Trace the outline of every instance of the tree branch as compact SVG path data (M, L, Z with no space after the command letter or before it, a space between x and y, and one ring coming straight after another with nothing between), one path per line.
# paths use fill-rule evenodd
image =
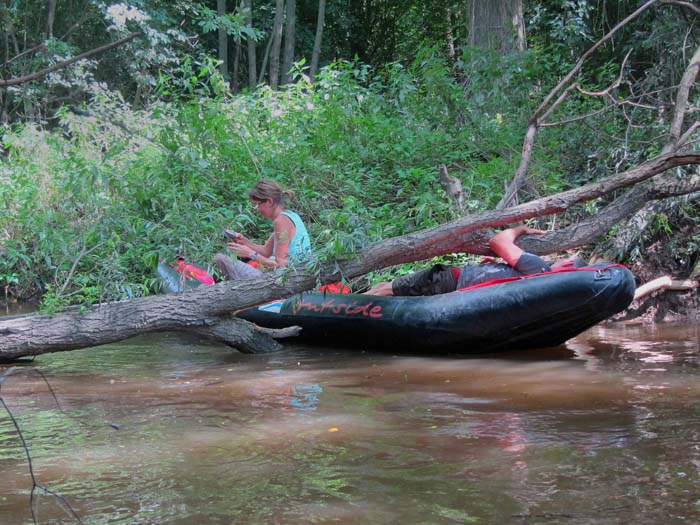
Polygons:
M676 150L679 146L683 123L688 109L688 100L690 91L700 69L700 46L698 46L685 71L682 77L678 90L673 118L670 127L669 136L669 140L662 150L662 153L667 153Z
M529 121L523 145L521 160L513 180L508 185L506 192L495 209L503 209L511 205L520 189L524 183L528 170L537 129L542 125L542 115L548 116L555 107L559 105L573 88L569 83L578 74L587 58L618 32L623 27L640 15L646 10L658 2L660 0L649 0L634 12L619 23L583 54L569 72L550 92L534 112ZM562 89L566 89L564 93L559 96L557 95ZM558 96L558 98L550 108L551 103Z
M539 126L542 128L551 127L555 127L585 120L589 118L605 112L609 110L611 106L610 105L606 105L599 109L586 114L555 122L549 123L544 123Z
M58 63L54 65L32 74L6 80L0 80L0 87L4 87L22 84L28 82L35 80L57 70L63 69L79 61L122 45L138 37L140 33L133 33L128 36L106 45L83 53L72 58Z
M636 289L633 300L636 301L657 291L666 289L680 291L686 291L698 288L698 284L696 281L688 280L674 280L669 276L663 276L646 283Z
M634 99L641 97L631 97L626 99L620 100L615 99L611 94L606 94L609 101L606 105L599 109L586 114L555 122L542 122L539 127L542 128L559 126L581 121L603 113L615 107L622 106L632 106L638 108L651 110L658 109L658 107L634 102ZM587 92L578 87L577 90L583 94L598 96ZM629 123L629 118L625 115L625 117Z
M531 236L523 239L517 243L527 251L538 254L545 254L574 248L593 242L601 236L607 234L613 227L640 210L651 201L656 201L691 194L700 190L700 175L696 175L683 179L679 179L672 174L667 173L655 177L653 186L644 184L636 186L610 203L604 208L593 215L575 224L547 234L541 237ZM620 254L614 253L605 257L616 261Z
M11 63L26 55L31 54L38 51L42 49L46 49L46 42L41 43L31 48L27 49L20 53L6 60L0 66L1 67L5 68ZM91 17L95 15L91 11L91 13L85 15L78 21L69 28L60 38L60 40L64 40L83 23Z
M700 7L697 6L689 2L674 0L661 0L661 4L671 5L675 5L689 9L700 15Z
M611 193L616 190L634 185L674 167L691 164L700 164L700 155L689 155L671 154L657 157L627 171L584 186L506 209L489 211L471 216L467 216L433 228L405 235L401 237L375 243L365 248L361 255L341 266L343 272L334 273L332 278L322 273L322 282L328 282L342 276L353 278L373 270L392 265L424 259L444 254L464 251L464 239L466 234L485 228L497 227L532 218L559 213L578 203L585 202Z
M62 286L57 295L62 296L70 282L75 271L81 259L85 256L102 246L105 243L101 242L88 249L84 243L81 250L74 262Z
M700 122L695 121L677 141L678 149L686 145L689 139L697 130L700 126Z

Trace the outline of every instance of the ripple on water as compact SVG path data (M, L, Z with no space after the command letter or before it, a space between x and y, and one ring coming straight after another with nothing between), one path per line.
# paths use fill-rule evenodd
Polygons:
M272 356L244 356L217 345L173 335L143 337L120 344L38 358L34 365L45 371L65 412L88 424L82 426L60 412L42 380L24 372L4 385L2 393L18 416L33 455L40 480L67 497L86 522L97 524L310 523L374 524L555 522L560 523L661 522L669 516L680 516L679 523L700 521L693 490L700 481L700 382L697 377L697 328L657 332L605 325L568 344L567 351L457 359L405 357L297 347ZM8 419L0 418L0 498L0 523L27 522L27 465ZM48 497L41 505L47 523L63 516Z

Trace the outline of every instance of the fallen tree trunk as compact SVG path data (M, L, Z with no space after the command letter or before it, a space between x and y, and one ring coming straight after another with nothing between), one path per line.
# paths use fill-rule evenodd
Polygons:
M596 214L573 225L550 233L544 237L534 236L525 239L521 246L530 252L541 254L553 252L552 245L557 246L559 250L565 250L588 244L609 231L612 225L616 225L637 212L650 202L691 194L700 190L700 175L693 175L683 179L678 179L674 174L662 174L651 179L652 184L644 184L636 186L610 203ZM610 260L618 260L617 253L603 255Z
M664 172L669 169L683 165L700 164L700 155L690 154L669 154L654 158L625 172L583 186L506 209L485 212L464 217L439 226L370 245L360 254L342 266L344 275L354 277L387 266L420 260L449 253L466 252L481 254L491 254L486 243L476 247L467 243L471 233L481 229L499 227L527 219L560 213L574 205L608 195L617 190L627 188ZM547 243L553 234L548 234L540 237L539 247L533 253L543 254L552 253L565 249L561 244ZM529 250L531 237L519 240L519 244ZM606 231L615 223L611 223L601 230Z
M190 331L219 340L248 351L270 349L275 347L269 335L258 332L246 322L231 317L232 312L277 298L281 298L343 277L352 278L392 265L424 259L452 252L490 253L486 242L488 234L476 234L478 230L506 225L520 220L563 212L572 205L607 195L612 191L631 186L677 166L700 163L700 155L669 154L657 157L628 171L582 187L499 211L491 211L462 218L437 227L374 243L352 258L327 267L316 274L306 269L290 269L285 272L239 282L228 282L202 287L185 293L150 297L98 305L87 308L72 308L56 315L32 315L0 320L0 360L10 360L25 356L94 346L122 340L142 333L172 330ZM542 236L523 237L520 243L524 248L539 254L556 252L572 244L568 232L555 232ZM598 216L596 225L588 231L606 232L614 223L616 214Z
M298 335L298 327L282 330L271 330L257 327L236 317L202 317L180 308L182 301L173 301L171 296L157 296L138 301L128 301L102 304L89 308L84 312L79 308L70 308L55 315L25 315L0 320L0 340L2 344L0 360L10 360L24 356L89 347L119 341L144 333L167 330L191 332L235 347L245 353L261 353L277 351L282 347L273 339Z

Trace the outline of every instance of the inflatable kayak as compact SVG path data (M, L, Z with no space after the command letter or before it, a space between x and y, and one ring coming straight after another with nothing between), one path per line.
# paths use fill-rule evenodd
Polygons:
M437 352L475 353L509 349L525 349L557 346L599 322L625 309L632 301L635 289L633 274L623 266L603 263L587 268L573 269L511 279L445 294L425 297L384 297L365 295L309 292L241 311L237 316L265 327L278 328L295 325L302 327L301 340L332 346Z
M447 294L425 297L384 297L355 294L320 292L308 292L238 312L238 316L264 327L279 328L296 325L302 327L300 340L332 346L432 352L476 353L507 349L525 349L557 346L599 322L627 308L633 299L635 284L632 272L620 265L602 263L586 268L571 269L486 283ZM203 284L177 265L162 263L157 266L163 292L180 292Z

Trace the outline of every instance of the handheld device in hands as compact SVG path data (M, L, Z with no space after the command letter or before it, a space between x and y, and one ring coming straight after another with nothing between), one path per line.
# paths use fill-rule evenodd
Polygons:
M237 232L230 229L225 229L224 231L224 235L229 239L233 240L237 240L239 238L240 234Z

